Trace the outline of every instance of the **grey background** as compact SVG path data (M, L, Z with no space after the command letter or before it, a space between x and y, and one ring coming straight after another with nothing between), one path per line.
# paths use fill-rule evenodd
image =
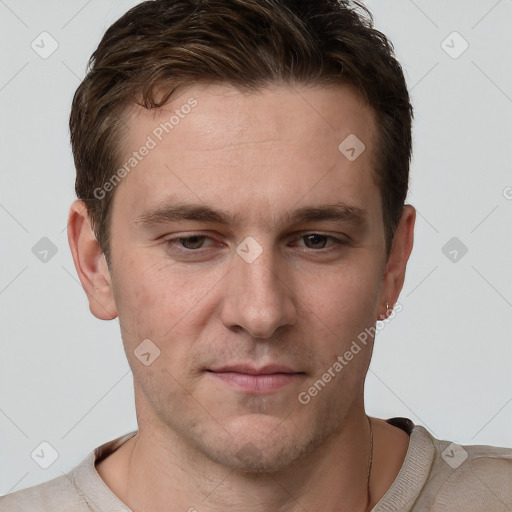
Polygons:
M414 146L409 202L418 209L415 243L401 297L402 310L378 335L366 387L367 413L379 417L406 416L428 428L437 437L465 444L512 446L512 341L512 227L512 69L512 0L435 1L377 0L365 2L374 13L376 26L392 39L406 75L415 109ZM0 357L0 495L57 477L81 461L92 448L136 428L131 375L122 347L118 321L102 322L90 315L85 295L74 271L65 231L68 208L74 197L74 171L67 128L71 98L84 73L86 62L107 27L136 2L107 0L69 1L0 0L1 68L0 74L1 140L0 230L2 235L0 277L1 338ZM58 452L58 458L47 470L37 466L30 454L45 440ZM42 46L40 33L46 31L59 43L56 51L44 60L31 47L32 41ZM43 263L41 251L49 248L45 236L53 243ZM443 248L452 237L457 237L454 247ZM460 250L454 263L448 251ZM458 58L465 41L470 45ZM52 41L45 39L46 52ZM461 243L468 249L462 256Z

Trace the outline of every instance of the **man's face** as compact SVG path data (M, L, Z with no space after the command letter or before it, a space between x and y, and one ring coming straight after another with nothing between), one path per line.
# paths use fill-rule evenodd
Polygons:
M362 406L363 384L371 354L370 340L339 372L315 394L304 395L368 327L376 325L385 262L385 244L380 195L372 176L375 118L352 88L273 87L245 95L230 86L194 86L160 112L135 109L128 118L129 133L123 144L127 161L143 144L151 148L116 188L113 203L111 233L112 286L127 356L134 376L140 430L149 425L162 436L177 435L201 454L226 466L257 470L285 468L305 455L342 427L349 415ZM294 218L295 211L343 204L366 212L362 219L312 215ZM215 210L227 219L228 224L210 216L185 219L170 214L176 205L189 205L180 212ZM244 377L240 365L279 374L284 368L271 369L268 365L284 366L295 374ZM338 145L353 133L367 148L354 160L362 146L355 145L352 137L341 152ZM169 121L175 110L179 111L167 133L160 124ZM185 238L170 245L170 237Z

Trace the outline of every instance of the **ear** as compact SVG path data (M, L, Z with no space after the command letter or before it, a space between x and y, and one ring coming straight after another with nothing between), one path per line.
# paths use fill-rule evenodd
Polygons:
M105 320L110 320L117 317L117 310L114 299L111 283L111 276L104 256L94 234L89 214L85 203L80 200L75 200L70 207L67 230L69 244L78 276L88 298L90 311L95 317Z
M413 247L414 235L414 228L416 216L416 211L414 207L410 205L405 205L398 225L395 232L390 252L384 272L379 302L380 306L378 319L385 319L391 312L397 300L402 289L405 277L406 266ZM389 302L389 309L386 308L386 302Z

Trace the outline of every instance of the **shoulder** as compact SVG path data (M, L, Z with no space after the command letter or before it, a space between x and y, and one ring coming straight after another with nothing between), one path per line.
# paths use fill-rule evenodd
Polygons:
M448 441L440 440L430 435L434 450L434 456L429 477L417 503L426 505L413 510L430 510L434 512L441 512L457 510L472 511L492 511L496 512L512 510L512 449L508 448L483 445L463 445Z
M94 465L112 453L125 442L136 434L136 430L105 443L91 451L84 460L65 474L41 484L0 497L0 512L89 512L99 509L105 511L113 508L117 511L130 511L112 492L98 474Z
M0 497L0 508L1 512L61 512L73 510L73 512L90 512L90 510L73 481L69 475L64 475L35 486L20 490L4 496Z

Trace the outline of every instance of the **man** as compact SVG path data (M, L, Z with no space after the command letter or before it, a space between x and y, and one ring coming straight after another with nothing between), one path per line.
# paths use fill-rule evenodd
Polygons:
M349 2L274 0L155 0L137 5L109 28L91 60L91 69L75 94L70 121L71 138L77 171L77 199L70 209L68 235L74 262L94 316L105 320L119 317L125 351L134 376L138 429L98 448L65 476L2 498L1 511L249 511L504 511L512 508L512 450L485 446L461 446L437 439L407 418L369 419L364 410L364 383L372 352L376 320L386 320L399 297L413 243L415 208L405 204L411 151L411 106L402 71L386 38Z

